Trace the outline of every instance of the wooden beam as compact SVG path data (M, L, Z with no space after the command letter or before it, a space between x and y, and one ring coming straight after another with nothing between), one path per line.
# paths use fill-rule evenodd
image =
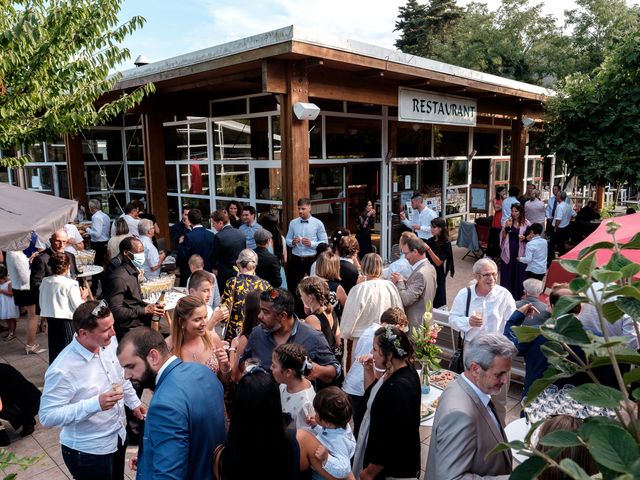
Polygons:
M71 136L67 134L64 137L66 157L67 157L67 171L69 194L70 198L72 199L77 197L81 199L81 203L88 209L88 204L86 192L86 184L84 172L84 163L82 151L82 142L80 136Z
M362 71L357 72L354 74L354 78L359 79L366 79L384 77L384 71L378 70L371 70L367 69Z
M146 101L144 105L143 124L144 167L146 183L147 210L155 216L160 230L159 238L164 238L169 246L169 229L167 191L164 145L164 136L162 118L162 107L160 99L154 98Z
M259 85L260 79L260 74L254 71L240 73L227 75L216 76L215 72L211 72L212 77L196 81L179 84L167 87L160 85L157 89L157 93L169 93L180 92L200 88L204 88L228 83L243 82L254 82Z
M297 217L297 202L299 198L309 197L309 165L308 120L298 120L293 113L293 105L298 102L309 102L309 82L306 68L302 65L291 61L287 66L286 73L287 93L282 95L281 106L281 120L283 127L281 131L282 139L282 169L283 225L288 225L289 221Z
M287 94L287 62L270 59L262 61L262 93Z
M510 177L510 185L520 188L521 194L524 190L525 178L525 159L526 137L527 132L522 123L521 119L522 117L520 111L516 118L512 120L511 139Z

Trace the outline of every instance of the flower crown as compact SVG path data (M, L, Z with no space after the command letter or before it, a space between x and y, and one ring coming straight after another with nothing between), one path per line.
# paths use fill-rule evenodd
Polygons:
M401 345L400 339L397 334L395 334L390 326L386 326L383 331L382 336L386 340L393 345L394 348L399 357L403 357L407 355L407 351L402 348Z

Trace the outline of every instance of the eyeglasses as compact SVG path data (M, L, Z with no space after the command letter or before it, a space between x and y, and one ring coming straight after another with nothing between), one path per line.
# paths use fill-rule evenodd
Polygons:
M491 277L496 278L497 278L498 274L497 272L491 272L487 273L478 273L477 275L484 279L487 279Z
M100 317L101 312L105 309L109 307L108 306L107 302L103 299L98 304L91 312L91 315L97 318L101 318Z
M401 250L402 254L405 256L406 256L411 253L411 250Z

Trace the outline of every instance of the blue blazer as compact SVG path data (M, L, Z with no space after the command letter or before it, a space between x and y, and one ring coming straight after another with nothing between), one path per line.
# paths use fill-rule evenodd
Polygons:
M219 445L225 441L225 425L223 387L215 374L205 366L195 362L184 362L178 359L173 361L163 372L157 384L148 410L138 456L137 479L213 480L213 451Z
M204 270L211 271L211 258L214 242L215 235L210 231L203 227L199 227L185 233L183 242L178 248L178 258L186 265L191 255L196 254L200 255L204 261Z

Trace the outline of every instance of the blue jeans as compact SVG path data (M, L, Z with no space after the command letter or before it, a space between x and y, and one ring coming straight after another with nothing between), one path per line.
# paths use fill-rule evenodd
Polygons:
M123 480L124 476L124 466L127 443L126 438L124 443L118 438L118 448L114 453L102 455L92 454L82 452L70 448L64 445L61 446L64 461L72 476L76 480Z

